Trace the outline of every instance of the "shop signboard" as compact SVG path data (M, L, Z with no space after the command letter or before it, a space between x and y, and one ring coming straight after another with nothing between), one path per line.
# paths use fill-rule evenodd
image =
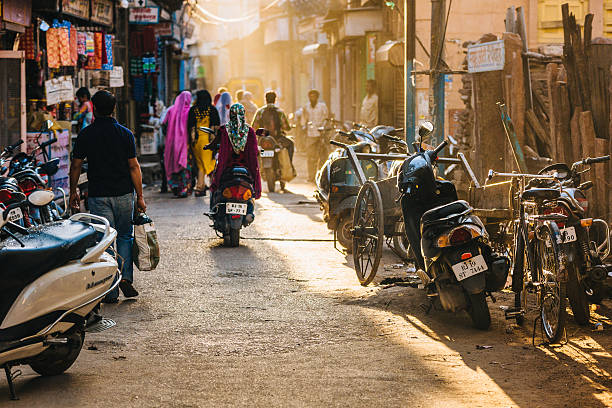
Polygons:
M148 6L147 1L148 0L129 0L128 3L128 7L131 8L141 8L146 7Z
M128 15L129 23L134 24L157 24L159 21L159 7L143 7L141 8L129 8L129 13Z
M174 39L180 42L180 26L172 22L164 21L155 25L154 30L156 36L161 37L169 37Z
M366 48L367 46L366 55L367 53L366 78L368 80L374 80L375 78L376 49L376 33L368 33L366 37Z
M61 0L62 8L63 13L87 20L89 19L90 4L89 0Z
M4 21L21 25L22 26L28 26L31 24L32 6L32 2L17 0L0 0L0 7L2 10L1 14Z
M113 0L91 0L91 21L97 23L108 26L112 26L113 22Z
M505 55L504 40L499 40L497 41L489 42L480 44L476 44L468 46L467 63L468 61L468 72L472 73L502 70L505 62Z

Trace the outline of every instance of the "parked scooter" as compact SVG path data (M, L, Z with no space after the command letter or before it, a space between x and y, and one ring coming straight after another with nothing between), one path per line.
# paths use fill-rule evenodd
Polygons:
M556 221L560 229L562 244L562 249L566 253L568 261L567 270L568 274L567 289L567 295L575 319L578 324L585 325L589 324L590 316L590 303L599 303L605 298L612 297L612 264L605 264L604 261L610 253L610 233L608 224L605 220L588 218L588 211L589 203L584 193L593 186L593 182L589 181L581 183L581 174L590 170L590 165L610 161L610 155L601 157L589 158L573 163L570 169L565 163L559 163L547 166L538 173L556 175L557 180L535 180L530 183L530 187L551 188L558 190L559 197L547 203L549 208L544 212L550 214L554 213L567 217L562 221ZM582 170L582 166L589 166L587 170Z
M106 219L88 214L77 214L66 220L50 223L33 230L28 230L9 221L9 213L23 204L24 194L16 194L8 205L0 205L0 228L10 236L0 243L0 257L2 285L0 289L0 367L4 368L12 399L17 399L13 380L20 374L19 370L12 372L12 366L28 365L36 372L45 376L61 374L72 365L80 353L86 332L98 332L115 325L114 321L100 317L94 313L104 296L119 284L121 276L115 256L105 252L115 242L116 232Z
M358 180L347 157L345 149L339 148L330 154L327 160L318 172L315 178L315 196L323 213L323 220L327 223L327 227L335 232L335 237L342 246L351 252L353 240L351 232L353 224L353 212L360 187ZM380 179L381 172L377 163L370 159L359 160L366 178ZM366 142L358 142L353 144L354 151L360 153L370 153L370 145Z
M223 238L225 246L238 247L240 243L240 232L241 228L250 225L254 218L253 214L254 208L254 204L252 199L253 191L253 180L247 168L239 166L228 167L221 176L219 188L211 197L212 203L210 213L205 213L213 222L213 227ZM214 131L205 127L200 127L201 131L214 135ZM213 149L213 146L208 145L205 149Z
M414 250L417 261L418 273L431 299L437 298L444 310L450 311L467 310L476 328L484 330L488 328L491 320L486 298L492 292L502 289L507 279L510 263L508 258L494 253L488 242L488 234L482 221L472 213L473 209L466 201L458 200L456 189L451 182L435 178L434 169L439 153L449 144L446 140L433 150L423 150L422 140L433 132L433 125L426 121L419 129L420 140L417 146L417 152L405 160L398 175L397 182L401 195L401 202L406 234L413 249L421 248L421 251Z

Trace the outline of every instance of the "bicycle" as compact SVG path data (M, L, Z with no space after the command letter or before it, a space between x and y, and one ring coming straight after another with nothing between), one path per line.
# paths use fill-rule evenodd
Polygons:
M556 344L564 333L567 316L566 305L567 277L566 266L567 260L564 252L560 246L562 239L557 223L565 218L562 214L546 211L551 206L556 206L555 199L559 197L561 190L552 188L533 188L527 180L557 180L557 174L550 175L494 172L490 169L487 182L496 176L511 178L513 186L511 191L517 191L511 198L512 206L518 216L511 225L514 244L512 274L512 289L515 294L514 307L506 309L506 319L515 319L518 325L522 325L527 307L527 291L535 292L539 316L535 319L533 336L535 340L535 330L538 319L541 320L542 328L548 342Z

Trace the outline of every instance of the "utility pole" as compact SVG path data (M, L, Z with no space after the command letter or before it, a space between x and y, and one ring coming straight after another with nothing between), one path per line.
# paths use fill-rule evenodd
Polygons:
M431 0L432 9L431 16L431 46L430 69L430 111L432 114L435 128L434 135L434 139L431 144L435 145L441 142L444 138L445 100L445 74L441 72L442 68L442 62L444 58L444 43L446 20L445 22L446 6L446 0Z
M415 77L413 77L415 54L415 41L416 33L415 29L416 17L416 0L404 0L404 31L405 35L404 48L405 59L404 68L405 90L405 111L404 126L407 143L410 147L415 140L416 131L415 130Z

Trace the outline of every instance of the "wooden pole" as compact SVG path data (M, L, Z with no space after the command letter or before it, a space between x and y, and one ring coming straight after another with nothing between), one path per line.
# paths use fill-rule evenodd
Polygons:
M415 140L416 131L415 114L415 102L416 96L415 83L415 79L412 73L414 71L416 26L416 0L404 0L404 23L405 41L404 45L405 57L404 71L405 89L405 108L404 125L406 140L409 147Z
M431 30L430 87L433 98L430 98L430 110L432 113L435 127L433 145L439 143L444 140L445 98L445 74L439 72L444 55L444 38L445 24L446 0L431 0L432 7L431 22Z

